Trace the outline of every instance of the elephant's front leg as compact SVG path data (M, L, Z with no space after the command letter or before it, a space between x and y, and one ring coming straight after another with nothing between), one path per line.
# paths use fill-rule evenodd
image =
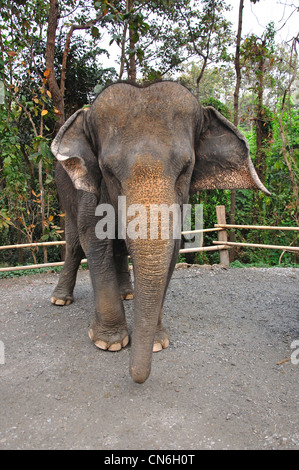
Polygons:
M128 344L129 339L123 305L121 299L114 260L113 251L113 241L108 239L102 240L97 239L95 231L96 220L91 203L81 213L79 223L80 240L87 258L94 294L96 312L94 321L89 332L90 339L101 349L113 351L117 351Z
M105 258L102 263L98 263L92 256L87 258L93 286L95 301L96 312L94 321L89 332L90 338L98 348L113 351L118 351L127 345L129 341L128 333L123 306L120 294L112 255L110 260L107 259L107 250L105 250Z

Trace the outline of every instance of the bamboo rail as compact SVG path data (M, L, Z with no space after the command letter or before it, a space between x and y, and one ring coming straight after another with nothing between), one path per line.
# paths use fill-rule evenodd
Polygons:
M214 224L215 228L226 229L224 228L232 229L230 228L250 229L272 230L278 230L295 231L299 231L299 227L294 227L274 226L264 226L248 225L244 225L224 224Z
M23 270L32 269L36 269L48 267L63 266L64 264L64 262L55 262L53 263L34 264L32 265L18 266L12 267L0 268L0 272L7 272ZM81 262L81 264L87 263L87 259L83 259Z
M64 241L54 241L52 242L44 242L28 243L24 244L10 245L0 246L0 250L9 249L14 249L25 248L41 246L48 246L63 245L67 243Z
M222 245L220 245L216 247L212 246L204 247L188 248L184 249L180 249L179 253L186 253L199 252L210 251L221 250L225 250L227 249L225 245L223 243L223 247Z
M215 223L215 228L203 229L196 230L186 231L181 232L182 235L193 234L209 232L216 231L220 231L224 229L219 225L219 228L217 224L217 228Z
M291 252L299 252L299 248L297 247L276 245L270 245L250 243L246 243L230 242L222 236L220 241L220 234L217 241L213 241L213 245L219 245L228 247L233 246L243 247L256 248L273 249ZM299 227L272 226L245 225L229 224L225 224L225 217L222 216L222 221L220 222L218 215L217 218L218 223L213 226L216 228L222 228L225 232L223 233L227 234L226 229L253 229L260 230L295 231L299 231ZM221 207L222 213L226 214L225 213L225 206L218 206L217 209Z
M46 246L64 245L67 243L64 241L55 241L51 242L43 242L29 243L12 245L8 245L0 246L0 250L10 249L29 248L31 247ZM216 228L202 229L197 230L185 231L181 232L182 235L193 234L209 232L216 231L220 231L224 229L222 227Z
M266 245L262 244L246 243L229 242L225 242L213 241L213 244L219 244L227 246L244 246L254 248L259 248L274 249L286 251L290 251L299 252L299 247L284 246L276 245Z
M23 270L27 270L43 268L48 268L52 267L63 266L65 262L56 262L52 263L46 263L29 265L10 267L0 268L0 272L11 272ZM227 249L225 245L221 246L222 245L218 246L202 247L192 248L182 249L181 248L180 253L188 253L197 252L222 250ZM87 259L83 259L80 264L85 264L87 263Z
M212 232L213 231L218 232L218 241L213 241L213 246L203 247L186 248L180 249L179 253L186 253L212 251L220 250L220 263L229 266L229 261L228 250L230 246L240 246L252 248L258 248L273 249L294 252L299 252L299 247L245 243L229 242L226 229L246 229L269 230L276 230L299 231L299 227L269 226L246 225L226 224L225 206L216 206L217 221L218 223L214 225L214 228L184 231L181 232L182 235ZM11 245L0 246L0 250L37 247L42 246L65 245L66 241L54 241L52 242L42 242ZM57 262L53 263L48 263L20 266L0 268L0 272L4 272L15 271L48 267L63 266L65 262ZM87 259L83 259L80 264L87 263Z
M0 268L0 272L11 272L23 270L27 270L43 268L50 267L63 266L65 262L56 262L54 263L46 263L29 265L10 267ZM43 246L64 245L67 243L64 241L55 241L53 242L42 242L11 245L0 246L0 250L8 249L29 248ZM224 246L212 246L208 247L201 247L181 249L179 253L186 253L223 250L227 248ZM216 231L222 231L222 228L210 228L208 229L201 229L192 231L182 231L182 235L202 233ZM81 260L81 264L87 263L87 259Z

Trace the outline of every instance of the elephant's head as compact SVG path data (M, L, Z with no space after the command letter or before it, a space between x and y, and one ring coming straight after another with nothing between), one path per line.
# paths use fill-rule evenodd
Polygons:
M111 86L101 93L89 109L75 113L61 129L52 146L52 151L64 167L77 189L94 193L99 197L104 186L111 203L116 207L118 195L127 196L127 206L131 207L135 204L143 204L147 213L152 204L181 205L188 202L189 194L204 189L254 188L269 193L260 181L250 159L248 145L243 135L232 124L212 107L202 108L196 99L184 86L171 82L158 82L142 89L122 82ZM131 373L135 382L143 382L150 372L151 356L156 329L160 326L161 311L170 273L176 261L180 243L171 237L151 238L149 226L145 238L141 239L126 238L127 246L133 262L135 278L135 317L132 341Z

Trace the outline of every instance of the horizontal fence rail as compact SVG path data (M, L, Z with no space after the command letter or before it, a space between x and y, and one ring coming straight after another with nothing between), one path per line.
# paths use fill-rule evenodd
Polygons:
M222 223L218 223L214 225L215 228L219 228L224 230L229 229L238 229L261 230L265 230L288 231L292 231L299 232L299 227L274 226L245 225L230 224ZM230 242L226 240L221 242L217 241L213 241L213 244L217 245L219 244L223 245L227 247L233 246L238 247L261 248L268 249L272 249L285 251L292 252L299 252L299 247L288 246L274 245L260 244L241 242L243 243L235 242Z
M265 226L247 225L243 225L223 224L214 224L215 228L226 229L226 228L231 229L239 228L240 229L252 229L271 230L279 230L284 231L282 230L289 231L299 231L299 227L295 227L275 226Z
M259 244L249 243L228 242L223 242L213 241L213 244L218 245L216 244L220 244L226 246L241 246L253 248L261 248L270 249L281 250L286 251L299 252L299 247L286 246L274 245Z
M29 265L10 267L0 268L0 272L9 272L23 270L27 270L43 268L47 268L59 266L63 266L64 265L64 261L60 262L46 263ZM80 264L84 264L87 263L87 259L83 259Z
M55 241L51 242L44 242L28 243L24 244L10 245L0 246L0 250L11 249L27 248L43 246L53 246L64 245L67 243L64 241Z
M232 229L276 230L279 231L292 231L299 232L299 227L269 226L246 225L226 224L225 206L216 206L217 222L213 228L185 231L180 232L183 235L193 235L201 233L214 232L218 232L218 240L213 242L213 246L184 248L180 249L179 253L189 253L214 251L218 250L220 253L220 263L229 266L229 257L228 253L229 247L235 246L240 247L259 248L279 250L293 252L299 252L299 247L289 246L271 245L248 243L228 242L227 230ZM34 269L55 267L64 265L64 261L60 262L57 262L0 268L0 272L8 272ZM65 245L66 241L55 241L51 242L42 242L0 246L0 250L41 247L60 245ZM87 264L87 259L82 259L81 264Z

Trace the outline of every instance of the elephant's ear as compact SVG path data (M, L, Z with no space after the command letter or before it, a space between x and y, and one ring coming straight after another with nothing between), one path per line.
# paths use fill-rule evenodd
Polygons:
M202 125L198 129L195 141L195 165L192 177L190 189L191 193L204 189L231 189L244 188L261 189L265 194L271 195L261 182L257 174L249 155L249 146L244 136L235 126L212 107L207 107L203 109L204 120Z
M101 174L96 157L93 151L90 143L84 131L84 114L89 111L79 110L70 117L61 128L52 143L51 150L68 174L72 181L75 188L97 194L98 195L101 181Z

